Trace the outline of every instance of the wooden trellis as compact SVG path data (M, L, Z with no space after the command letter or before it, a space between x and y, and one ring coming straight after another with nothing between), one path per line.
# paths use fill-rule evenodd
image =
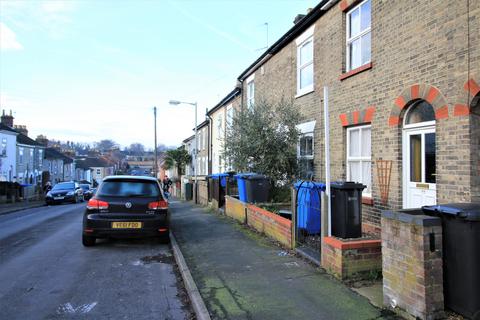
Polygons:
M390 187L390 183L392 164L393 160L378 160L376 161L377 167L377 171L379 186L380 188L381 200L384 205L387 205L388 201L389 191Z

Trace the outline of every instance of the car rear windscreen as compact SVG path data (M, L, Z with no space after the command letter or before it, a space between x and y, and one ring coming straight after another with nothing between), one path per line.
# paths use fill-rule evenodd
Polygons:
M160 191L157 183L148 181L128 180L107 180L102 183L96 195L98 196L117 197L160 197Z
M63 190L74 189L75 186L74 183L57 183L53 188L53 190Z

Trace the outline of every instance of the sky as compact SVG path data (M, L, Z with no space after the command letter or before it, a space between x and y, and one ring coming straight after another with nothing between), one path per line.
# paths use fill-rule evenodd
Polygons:
M194 123L194 107L190 105L169 106L168 100L177 100L198 103L198 124L205 119L206 109L211 109L235 87L237 77L264 52L267 42L267 22L268 26L268 45L272 44L293 26L293 18L318 4L319 0L203 0L188 1L158 0L116 0L50 1L0 0L0 108L13 111L15 124L26 125L32 139L43 133L50 139L90 143L104 139L112 139L124 147L137 141L152 149L154 145L154 128L153 107L157 106L157 129L158 143L176 147L193 134Z

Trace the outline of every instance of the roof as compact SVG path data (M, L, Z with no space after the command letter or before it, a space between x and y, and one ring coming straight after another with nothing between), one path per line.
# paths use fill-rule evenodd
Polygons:
M87 169L89 169L93 167L110 167L110 166L107 162L102 159L90 157L85 157L87 158L78 158L75 160L76 166L76 168Z
M204 121L197 126L197 130L202 128L208 125L209 121L207 120ZM192 129L195 130L195 129L196 128Z
M0 124L0 130L8 131L13 133L17 134L19 133L15 130L1 123Z
M142 176L124 175L117 175L113 176L108 176L103 179L103 181L112 180L122 180L127 179L138 180L142 180L158 182L158 179L148 176Z
M188 138L184 140L183 139L183 143L187 143L195 138L195 135L193 135Z
M211 115L223 106L232 100L237 96L238 96L241 90L240 88L236 87L215 106L207 112L207 115Z
M64 154L53 148L46 148L45 151L45 158L48 159L59 159L63 160L63 162L68 164L73 162L73 159L69 157Z
M299 21L278 40L266 50L263 54L241 73L238 77L239 80L243 80L249 76L253 72L257 69L272 56L277 53L283 48L291 42L304 31L307 29L331 7L327 5L329 2L332 3L332 0L321 0L319 4L312 9L308 14Z
M32 139L25 135L21 133L20 132L17 136L17 143L20 144L33 146L40 147L44 148L44 146ZM16 132L18 132L17 130Z

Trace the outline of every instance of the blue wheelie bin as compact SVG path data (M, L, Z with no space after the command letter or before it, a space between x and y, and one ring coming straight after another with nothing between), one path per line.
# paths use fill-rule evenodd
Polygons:
M326 185L323 183L308 181L299 181L294 184L294 186L297 191L297 226L299 229L303 229L309 234L319 234L321 225L321 192L325 190Z
M247 177L251 175L253 175L256 173L239 173L233 176L237 179L237 183L239 196L239 200L243 202L247 202L246 180Z

